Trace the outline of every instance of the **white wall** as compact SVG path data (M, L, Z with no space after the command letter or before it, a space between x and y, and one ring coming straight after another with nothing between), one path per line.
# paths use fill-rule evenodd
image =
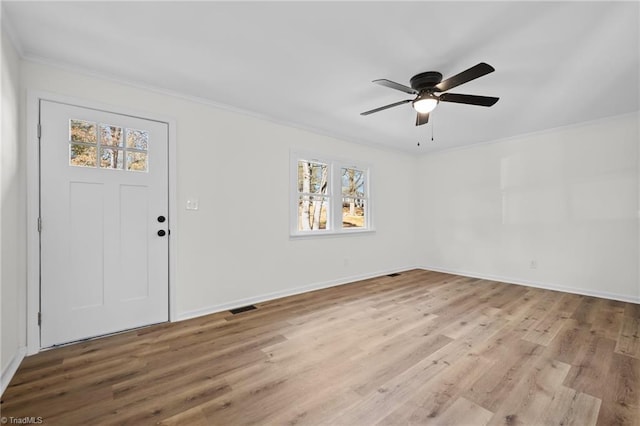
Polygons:
M300 130L188 100L82 75L25 60L22 65L23 84L27 89L51 92L173 118L177 124L177 157L178 231L171 236L178 239L177 310L179 317L188 317L282 294L408 268L415 266L415 239L411 224L415 223L415 201L412 191L416 171L414 159L408 155L375 149ZM376 233L356 236L293 240L289 238L289 150L311 151L322 155L368 162L372 167ZM199 198L199 211L187 211L184 207L188 198Z
M19 141L20 79L19 67L21 62L12 44L3 32L2 37L1 82L1 95L2 99L0 157L1 161L0 176L0 307L1 332L0 343L0 363L2 374L2 391L21 358L26 339L25 320L26 262L24 217L26 212L24 189L23 151Z
M640 302L638 231L638 147L640 138L636 113L467 148L428 155L419 160L419 189L420 261L425 268L541 286Z

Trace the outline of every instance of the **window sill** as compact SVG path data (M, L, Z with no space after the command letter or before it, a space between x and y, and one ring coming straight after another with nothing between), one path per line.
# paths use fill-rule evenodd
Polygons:
M305 239L325 238L330 237L344 237L357 235L361 235L374 234L377 230L369 228L370 229L358 229L335 231L313 231L304 233L302 232L294 233L290 234L290 240Z

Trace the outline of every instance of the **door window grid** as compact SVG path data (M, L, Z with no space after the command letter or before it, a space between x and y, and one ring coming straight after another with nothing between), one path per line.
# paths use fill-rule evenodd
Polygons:
M149 132L145 130L126 128L107 124L91 122L72 118L69 123L69 162L70 166L108 169L147 172L148 168L148 154Z

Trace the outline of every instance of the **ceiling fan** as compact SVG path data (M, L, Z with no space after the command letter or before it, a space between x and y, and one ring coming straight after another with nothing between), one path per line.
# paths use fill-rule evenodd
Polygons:
M413 107L417 112L416 126L428 123L429 119L429 113L436 107L439 102L450 102L489 107L495 104L500 98L483 96L449 93L443 93L455 87L495 71L491 65L482 62L458 74L443 81L441 72L432 71L424 72L413 76L410 80L410 87L385 79L376 79L372 82L410 94L418 95L413 99L407 99L361 113L364 116L400 105L411 102Z

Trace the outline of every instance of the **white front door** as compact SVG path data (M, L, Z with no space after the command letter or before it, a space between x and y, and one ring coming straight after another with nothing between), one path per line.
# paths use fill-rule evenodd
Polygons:
M166 123L55 102L42 100L40 104L41 136L40 140L41 294L41 347L47 347L168 320L168 231L168 127Z

